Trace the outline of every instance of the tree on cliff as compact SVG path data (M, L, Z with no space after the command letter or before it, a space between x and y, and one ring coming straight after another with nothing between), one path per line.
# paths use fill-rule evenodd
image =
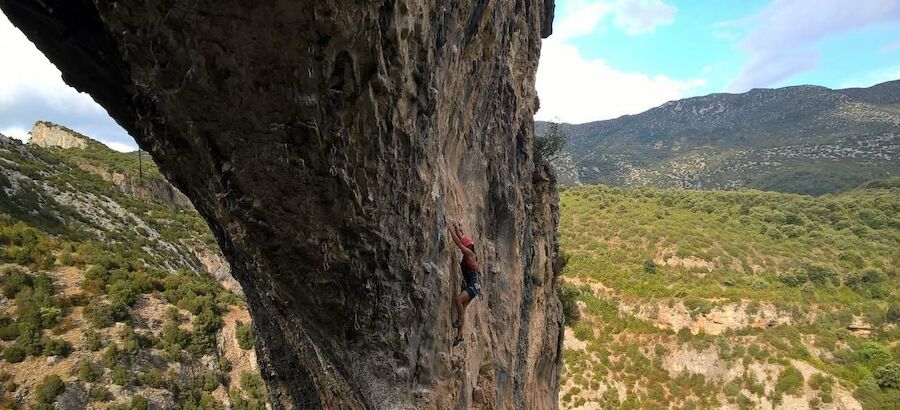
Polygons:
M566 141L566 137L559 122L550 122L546 132L542 135L535 137L534 148L534 159L536 164L539 164L543 161L551 161L556 159L564 146Z

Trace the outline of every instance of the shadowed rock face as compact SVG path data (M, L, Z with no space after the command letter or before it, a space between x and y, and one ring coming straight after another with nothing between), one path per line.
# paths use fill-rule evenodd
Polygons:
M553 1L288 1L204 0L119 2L80 0L29 2L0 0L3 11L61 70L67 83L90 94L151 153L169 180L181 189L208 221L245 292L256 327L260 365L276 408L556 408L562 319L554 288L557 210L553 178L543 169L535 171L532 160L534 81L542 34L549 35ZM454 216L475 239L483 271L484 294L470 305L464 343L451 350L451 296L460 289L459 257L446 235L446 220Z

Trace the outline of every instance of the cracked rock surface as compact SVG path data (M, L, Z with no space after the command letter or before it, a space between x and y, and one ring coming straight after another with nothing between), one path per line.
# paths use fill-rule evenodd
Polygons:
M34 2L0 0L4 13L60 68L67 83L92 95L151 154L167 178L189 197L209 224L246 295L256 329L258 362L276 408L556 408L563 317L554 291L557 211L553 175L532 162L533 117L537 97L533 86L542 36L549 35L553 0L298 1L194 0L163 1L49 0ZM483 271L484 293L469 306L465 342L452 349L451 296L460 289L459 255L445 235L448 218L458 219L475 240Z

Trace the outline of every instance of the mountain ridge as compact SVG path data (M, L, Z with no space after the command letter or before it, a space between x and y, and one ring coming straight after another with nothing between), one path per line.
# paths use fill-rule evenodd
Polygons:
M887 178L900 173L896 160L900 155L900 79L865 88L834 90L819 86L796 86L773 89L756 89L740 94L719 93L668 102L639 114L622 116L615 119L579 124L561 124L568 141L562 156L553 164L565 184L602 183L617 186L651 186L705 189L732 189L744 187L795 193L820 194L845 190L871 180ZM546 130L547 123L538 122L536 127L539 134Z

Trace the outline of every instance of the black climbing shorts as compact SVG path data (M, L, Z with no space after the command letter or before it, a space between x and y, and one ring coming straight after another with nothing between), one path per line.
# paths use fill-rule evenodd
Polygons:
M464 284L463 290L468 294L471 300L476 298L481 292L481 286L480 279L477 275L472 278L472 280Z

